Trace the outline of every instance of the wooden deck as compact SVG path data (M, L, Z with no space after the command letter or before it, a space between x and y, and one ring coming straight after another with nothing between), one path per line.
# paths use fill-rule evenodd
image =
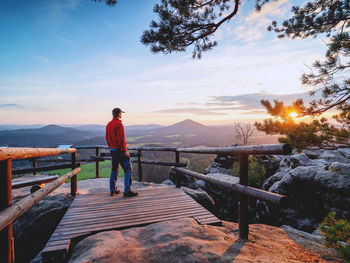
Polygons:
M139 226L144 226L149 224L158 222L191 217L201 224L221 225L221 221L186 194L181 189L175 188L157 188L159 189L138 190L139 194L137 197L123 198L122 195L114 196L104 193L81 195L75 198L68 210L41 253L44 262L62 262L65 258L68 252L71 240L75 238L81 237L103 231L110 230L119 230Z

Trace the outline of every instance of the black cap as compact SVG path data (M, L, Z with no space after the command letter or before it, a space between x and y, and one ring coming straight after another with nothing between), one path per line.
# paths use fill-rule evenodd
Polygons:
M125 113L124 111L123 111L119 108L115 108L112 110L112 114L116 116L120 114L120 112Z

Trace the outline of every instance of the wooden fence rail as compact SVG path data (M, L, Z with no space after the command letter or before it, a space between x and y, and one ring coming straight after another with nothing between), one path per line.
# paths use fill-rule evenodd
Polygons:
M284 205L287 201L285 196L280 195L264 191L260 189L249 187L248 173L249 167L248 156L250 155L265 154L277 154L282 155L291 154L292 150L291 146L288 144L274 144L270 145L237 146L233 147L206 147L186 148L164 147L154 147L136 146L128 147L128 150L137 152L132 153L132 157L137 157L137 160L132 159L132 162L138 162L138 173L139 181L143 181L143 173L142 164L146 164L176 166L172 168L176 175L176 186L180 188L180 174L185 174L229 190L236 192L240 194L239 211L239 235L242 240L246 240L248 237L249 229L248 206L248 197L259 199L274 205ZM205 154L218 154L239 155L239 175L240 177L239 184L230 184L224 181L216 179L185 169L178 167L186 167L186 164L180 162L180 153ZM142 151L156 151L175 152L175 163L152 160L142 160ZM111 155L108 153L101 153L97 149L103 149L108 150L108 146L78 146L77 149L96 149L96 155L92 158L97 162L108 159L106 157ZM99 169L97 165L95 169ZM96 170L96 175L99 173Z
M76 148L27 148L5 147L0 149L0 249L0 263L4 262L11 263L15 262L14 251L14 242L13 237L12 222L46 196L69 179L71 179L71 192L72 196L76 196L76 187L77 181L76 174L80 171L79 164L76 163ZM36 162L33 163L34 168L12 171L12 160L43 157L44 156L58 155L59 154L71 154L71 163L68 165L59 165L59 167L72 168L72 171L50 183L36 192L12 205L12 174L18 174L30 172L34 172L53 169L58 167L44 167L36 168Z

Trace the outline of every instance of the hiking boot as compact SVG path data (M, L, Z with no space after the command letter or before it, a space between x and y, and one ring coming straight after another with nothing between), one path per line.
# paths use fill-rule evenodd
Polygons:
M133 197L138 195L138 193L136 192L130 191L128 192L123 194L123 197Z

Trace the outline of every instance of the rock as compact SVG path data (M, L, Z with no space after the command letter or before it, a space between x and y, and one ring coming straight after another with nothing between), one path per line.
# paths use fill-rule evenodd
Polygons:
M187 194L193 198L193 199L204 207L211 212L214 211L215 206L215 202L214 201L208 194L208 193L203 190L195 190L185 187L181 187L182 190Z
M59 194L55 195L51 195L46 197L20 217L13 224L13 231L15 242L15 254L16 262L27 262L37 254L42 249L53 232L71 203L72 201L70 194ZM16 198L14 202L18 201L21 198Z
M333 163L330 170L327 166L300 166L290 170L286 173L281 172L273 176L265 183L264 188L269 191L288 196L291 201L287 208L277 209L273 207L268 207L262 202L257 202L259 207L257 215L257 219L264 223L268 223L276 225L287 224L304 231L310 232L314 231L325 216L332 211L336 211L338 216L343 218L350 219L350 173L338 173L347 169L348 165L346 164Z
M194 189L196 188L195 183L195 179L193 177L182 174L179 174L180 186L183 186L188 187ZM169 178L175 185L176 183L176 173L172 170L170 170Z
M324 150L322 151L321 152L321 156L320 154L319 158L324 160L328 162L340 162L345 163L349 162L349 159L345 158L338 150Z
M168 179L163 182L162 183L162 184L170 186L176 186L173 181L172 181L169 179Z
M305 232L295 229L290 226L286 225L282 225L281 228L285 231L289 238L293 240L295 242L303 247L308 248L308 250L313 252L319 255L323 258L325 259L329 258L329 256L333 254L333 255L337 256L336 252L332 249L331 248L327 248L326 249L324 240L321 235L316 235ZM341 260L340 258L339 261Z
M238 161L238 156L233 155L219 154L218 154L211 165L207 168L206 167L205 173L208 174L213 173L217 173L233 175L233 170L232 170L234 162ZM230 145L233 146L237 146L236 144L234 145Z
M316 230L312 232L312 235L322 236L321 232L319 231L321 230L316 229Z
M329 167L329 171L335 173L346 174L350 174L350 163L343 163L336 162L332 163Z
M195 183L196 189L199 189L197 188L205 190L206 189L206 185L205 181L201 180L196 180Z
M265 170L265 177L268 178L274 174L276 173L279 168L280 163L282 159L280 156L276 155L257 155L256 158L258 163L264 166Z
M238 203L239 199L239 195L230 191L220 188L210 184L206 183L206 190L209 195L214 199L215 203L215 215L220 218L226 220L231 220L236 221L237 219ZM223 180L232 183L239 183L239 178L234 176L225 174L216 173L214 174L208 174L206 175L216 179Z
M350 159L350 148L341 148L337 150L339 151L339 153L343 156L348 159Z
M166 262L170 263L181 262L193 262L197 263L216 262L258 262L265 263L278 262L282 263L289 262L330 262L322 259L315 251L315 246L323 247L316 242L312 242L312 247L308 247L310 243L302 240L308 240L308 236L299 235L297 240L306 246L305 248L289 237L290 229L287 230L265 225L250 225L250 242L243 242L238 239L238 233L237 224L223 221L223 226L200 225L193 219L180 219L152 224L145 227L133 228L120 231L111 231L98 233L82 240L73 249L69 263L92 262ZM322 255L335 262L339 262L332 249Z

